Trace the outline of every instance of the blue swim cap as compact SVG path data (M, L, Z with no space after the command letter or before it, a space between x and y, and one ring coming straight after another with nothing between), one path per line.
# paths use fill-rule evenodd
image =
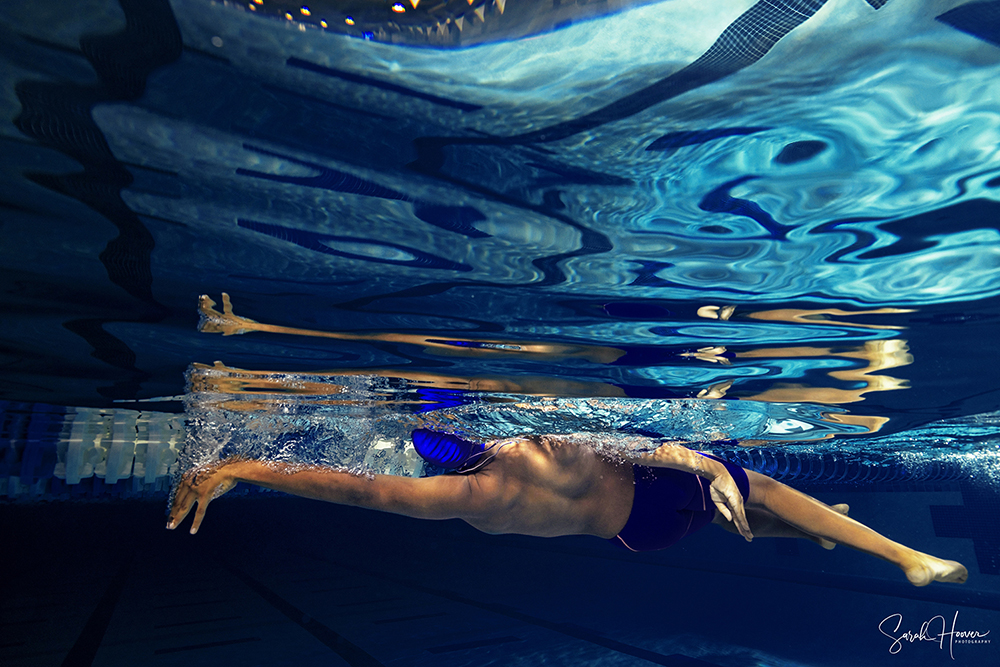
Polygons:
M412 438L416 452L426 461L438 467L450 470L459 468L475 456L485 451L485 444L471 441L452 434L435 432L427 429L418 429L412 432Z

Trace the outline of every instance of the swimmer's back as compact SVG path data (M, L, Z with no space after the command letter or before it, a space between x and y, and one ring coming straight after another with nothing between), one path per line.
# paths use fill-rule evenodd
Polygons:
M593 450L546 436L534 436L506 440L494 460L474 475L470 482L492 496L496 511L469 523L478 529L492 533L512 532L542 536L562 534L588 534L612 538L627 520L631 506L633 489L630 465L610 461Z

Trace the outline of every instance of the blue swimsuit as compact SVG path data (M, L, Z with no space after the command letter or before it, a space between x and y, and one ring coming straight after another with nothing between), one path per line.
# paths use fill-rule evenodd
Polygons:
M633 465L635 492L631 512L626 524L616 537L629 549L635 551L648 551L666 548L711 522L715 515L716 510L709 493L710 482L697 475L668 468ZM709 455L704 455L724 464L736 483L745 502L749 496L749 481L744 468Z

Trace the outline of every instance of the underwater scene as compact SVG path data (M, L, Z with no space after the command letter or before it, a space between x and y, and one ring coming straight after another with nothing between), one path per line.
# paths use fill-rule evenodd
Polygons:
M818 667L1000 665L1000 0L244 0L41 0L0 3L0 528L6 576L0 587L0 664L12 667L174 665Z

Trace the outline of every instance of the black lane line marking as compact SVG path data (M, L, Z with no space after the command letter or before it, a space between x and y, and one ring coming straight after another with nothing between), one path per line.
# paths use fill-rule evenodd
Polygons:
M28 625L33 624L42 623L49 619L31 619L29 620L22 620L0 623L0 628L12 626Z
M116 606L128 577L131 561L130 557L121 566L112 579L99 602L84 626L76 641L62 662L62 667L90 667L94 659L109 625Z
M524 641L521 637L510 636L501 637L448 645L425 648L424 650L431 653L437 654L471 649L508 643Z
M39 604L25 605L18 607L7 607L2 610L6 613L19 612L19 611L32 610L49 609L57 607L65 607L66 605L65 601L45 604Z
M285 65L341 79L349 82L381 89L412 97L469 112L476 111L483 108L483 106L444 98L374 78L349 72L326 67L295 57L289 57Z
M193 645L156 649L154 652L155 655L159 655L187 651L199 650L216 647L259 641L262 639L256 637L247 637L236 639L219 641Z
M222 589L201 587L200 588L178 589L162 592L157 592L152 594L152 597L163 597L183 595L189 595L207 592L221 592Z
M155 173L163 175L174 176L174 177L179 176L179 172L131 162L121 161L120 163L128 168Z
M521 612L505 605L478 601L441 588L434 588L406 581L323 557L312 556L312 558L335 565L342 568L385 580L420 592L439 597L504 616L521 622L539 627L627 655L648 661L666 667L679 667L686 664L698 664L685 662L694 659L678 654L667 655L620 642L600 635L596 632L574 624L553 622ZM712 663L701 663L708 666Z
M349 607L375 603L397 601L405 598L399 597L394 597L392 598L374 598L365 600L342 603L338 604L337 607Z
M338 587L329 588L321 589L312 589L308 592L314 593L327 592L336 592L356 590L365 589L370 587L366 585L360 585L362 586Z
M177 627L194 625L208 623L230 620L238 619L243 617L236 615L238 616L231 616L181 622L153 625L154 630L155 629Z
M328 576L317 576L293 580L289 580L285 583L300 583L315 582L328 581L334 579L341 579L335 575L330 575ZM240 275L235 277L241 277Z
M162 605L151 607L155 610L178 608L221 603L227 602L227 600L223 599L221 600L215 600L191 602L166 605Z
M353 667L385 667L380 661L327 626L308 615L241 570L223 561L222 564L232 573L268 603L340 656Z
M422 619L439 617L447 615L447 612L439 612L435 613L421 614L416 615L371 621L372 624L377 625L397 623L405 622Z

